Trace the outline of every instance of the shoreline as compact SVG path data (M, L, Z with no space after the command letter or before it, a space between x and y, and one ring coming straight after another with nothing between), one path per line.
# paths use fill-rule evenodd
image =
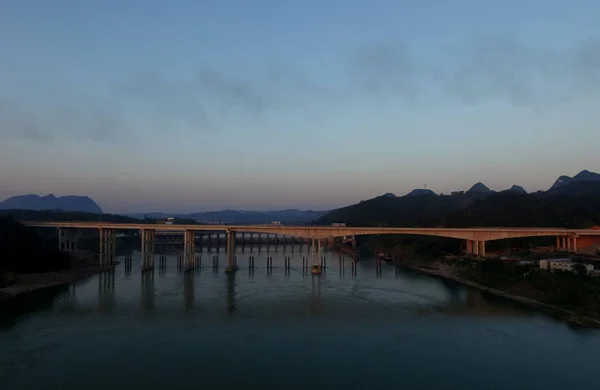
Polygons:
M86 265L72 268L72 269L55 272L26 274L22 274L17 277L23 281L20 283L16 283L8 287L0 288L0 302L7 301L27 294L62 285L68 284L85 279L89 277L103 272L107 270L114 269L114 266L110 267L101 267L98 265Z
M441 271L437 268L424 268L417 265L407 263L402 261L397 263L400 267L410 269L427 275L450 280L463 285L480 290L499 297L513 301L531 308L539 310L557 319L580 326L589 327L600 328L600 319L586 316L581 316L576 313L562 307L544 303L534 299L512 294L490 287L461 278L450 273Z

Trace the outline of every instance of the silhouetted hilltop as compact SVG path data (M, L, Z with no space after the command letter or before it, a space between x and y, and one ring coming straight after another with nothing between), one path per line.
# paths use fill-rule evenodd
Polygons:
M76 211L103 214L102 209L90 198L86 196L78 196L68 195L70 196L57 197L52 194L47 195L42 197L34 194L22 195L11 197L0 203L0 209L51 210Z
M527 191L522 187L517 185L513 185L508 191L519 194L527 194Z
M412 191L405 195L406 196L414 196L431 195L436 196L437 194L431 190L427 189L413 189Z
M479 182L475 184L466 192L471 193L477 193L488 194L492 192L487 186L480 182Z
M549 190L552 190L568 185L575 183L590 182L600 182L600 174L586 170L583 170L573 177L571 177L564 175L560 176L555 182Z
M518 226L537 226L590 227L600 224L600 181L596 181L593 173L587 174L583 173L579 179L544 192L529 194L521 187L513 186L508 190L497 193L491 190L481 183L477 183L467 192L455 192L450 195L428 196L415 196L412 192L407 196L395 198L378 197L349 206L334 210L315 221L316 224L330 224L336 222L344 222L351 226L390 226L407 227L412 226L435 227Z

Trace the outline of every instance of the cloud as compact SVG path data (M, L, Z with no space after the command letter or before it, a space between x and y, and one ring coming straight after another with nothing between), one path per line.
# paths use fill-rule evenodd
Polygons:
M534 47L507 36L470 37L445 53L429 53L431 58L425 60L414 54L408 43L384 42L364 46L347 62L355 92L369 94L381 97L400 97L409 103L430 101L437 95L466 104L477 104L495 101L504 101L514 105L536 107L563 102L578 98L598 97L600 93L600 39L590 39L578 42L563 50L553 50Z
M417 61L411 53L408 45L401 42L381 42L361 47L350 59L348 66L350 78L356 86L355 93L365 93L380 96L398 96L404 98L406 102L414 102L417 97L419 84L419 78L421 74Z
M284 109L295 109L310 113L323 109L323 103L345 104L356 96L370 96L406 104L436 104L439 97L464 104L477 104L498 101L537 109L576 99L598 98L600 94L600 39L593 39L577 42L562 50L540 49L508 37L478 37L461 42L448 53L428 53L427 60L418 56L408 43L397 41L384 41L362 46L348 56L339 55L339 67L333 81L326 77L329 73L318 73L311 77L293 63L267 62L257 74L239 65L230 72L201 66L187 78L177 75L166 76L150 72L137 72L114 84L88 90L47 82L43 84L20 84L0 90L0 134L48 143L64 138L85 139L101 142L133 142L149 133L166 135L216 132L232 119L262 121L268 112Z

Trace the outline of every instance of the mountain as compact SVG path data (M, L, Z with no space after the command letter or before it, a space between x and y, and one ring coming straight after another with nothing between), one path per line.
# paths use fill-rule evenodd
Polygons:
M428 195L432 195L436 196L437 194L431 190L427 189L413 189L412 191L405 195L406 196L417 196Z
M383 196L395 198L396 196L395 194L391 193L386 193L381 196Z
M554 183L550 189L551 190L570 184L577 182L600 182L600 174L586 170L583 170L573 177L563 175L558 178Z
M504 226L508 227L529 226L563 227L582 228L600 225L600 183L597 183L596 192L591 191L579 195L565 194L553 195L549 193L522 194L510 191L504 191L487 195L479 193L463 193L452 195L426 196L406 196L394 199L382 197L375 198L335 210L318 219L314 224L327 225L336 222L343 222L351 226L443 227Z
M600 174L584 170L573 177L561 176L550 190L528 194L523 187L514 185L508 190L497 192L491 190L481 182L476 183L467 192L457 191L450 195L422 196L424 190L415 190L402 197L394 198L378 197L332 211L316 220L315 224L330 224L336 222L346 222L349 226L448 227L502 226L544 226L587 227L600 225Z
M492 192L489 188L482 183L480 182L479 182L475 184L466 192L469 193L475 193L488 194Z
M562 175L558 177L558 178L551 187L550 189L558 188L559 187L570 182L572 178L568 176L564 175Z
M458 209L463 206L465 201L474 201L476 196L464 194L459 196L407 196L392 198L381 196L363 201L359 203L334 210L315 221L316 225L328 225L338 222L343 222L350 226L402 226L406 227L427 226L431 220L448 211Z
M208 223L251 224L269 223L276 221L292 224L295 223L300 224L307 223L319 218L329 211L298 210L294 209L286 209L288 210L268 211L253 211L231 210L224 210L205 212L201 212L185 214L181 213L166 213L158 212L129 214L130 217L137 218L166 218L171 217L193 219L201 222Z
M522 187L517 185L513 185L508 191L519 194L527 194L527 191Z
M76 211L103 214L102 209L90 198L86 196L69 196L57 197L51 194L41 197L38 195L30 194L11 197L0 203L0 209L50 210Z

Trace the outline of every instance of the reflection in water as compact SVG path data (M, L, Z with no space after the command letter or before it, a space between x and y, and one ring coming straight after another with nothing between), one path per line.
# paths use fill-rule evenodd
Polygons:
M22 294L14 298L0 301L0 328L10 328L15 326L19 320L31 313L36 312L41 312L52 311L59 302L64 301L67 296L69 301L75 299L74 290L68 285L63 285L47 288L40 291L36 291Z
M141 305L142 309L145 314L150 314L154 312L155 308L155 295L154 274L154 270L150 270L142 272L141 277Z
M195 277L195 273L193 269L184 273L184 306L186 313L192 310L194 306L195 285L194 281Z
M79 389L95 372L101 372L85 389L128 388L195 388L199 379L188 374L200 368L215 375L201 376L202 388L235 388L241 377L248 388L285 388L289 390L312 388L393 388L528 389L532 386L546 389L595 388L595 357L600 346L599 332L566 325L501 299L444 280L402 270L398 272L393 265L384 264L379 278L373 259L359 261L360 276L343 276L353 268L353 259L330 254L328 268L319 276L303 273L300 251L292 255L291 272L285 272L285 258L291 254L290 249L268 252L255 250L257 268L243 271L248 263L240 262L241 272L226 274L223 268L210 272L211 264L206 260L201 271L178 272L175 254L169 256L166 272L140 270L137 256L129 277L118 270L93 277L76 285L77 295L67 286L46 290L36 296L41 300L20 301L12 312L0 305L0 364L0 384L6 389ZM316 366L319 381L297 374L308 367L316 355L321 361L336 363ZM564 369L564 356L569 356L569 364L578 365L577 373ZM528 372L524 380L517 375L493 375L499 372ZM264 266L267 256L273 257L273 269L269 272ZM105 312L102 322L89 312ZM264 367L274 368L265 376Z
M227 273L227 300L228 314L232 316L237 312L236 303L235 279L236 272Z
M321 287L321 276L317 275L311 275L312 283L312 287L311 302L310 311L311 315L316 316L320 316L322 313Z
M99 311L104 312L109 312L113 310L115 303L115 270L111 270L98 274L98 305Z

